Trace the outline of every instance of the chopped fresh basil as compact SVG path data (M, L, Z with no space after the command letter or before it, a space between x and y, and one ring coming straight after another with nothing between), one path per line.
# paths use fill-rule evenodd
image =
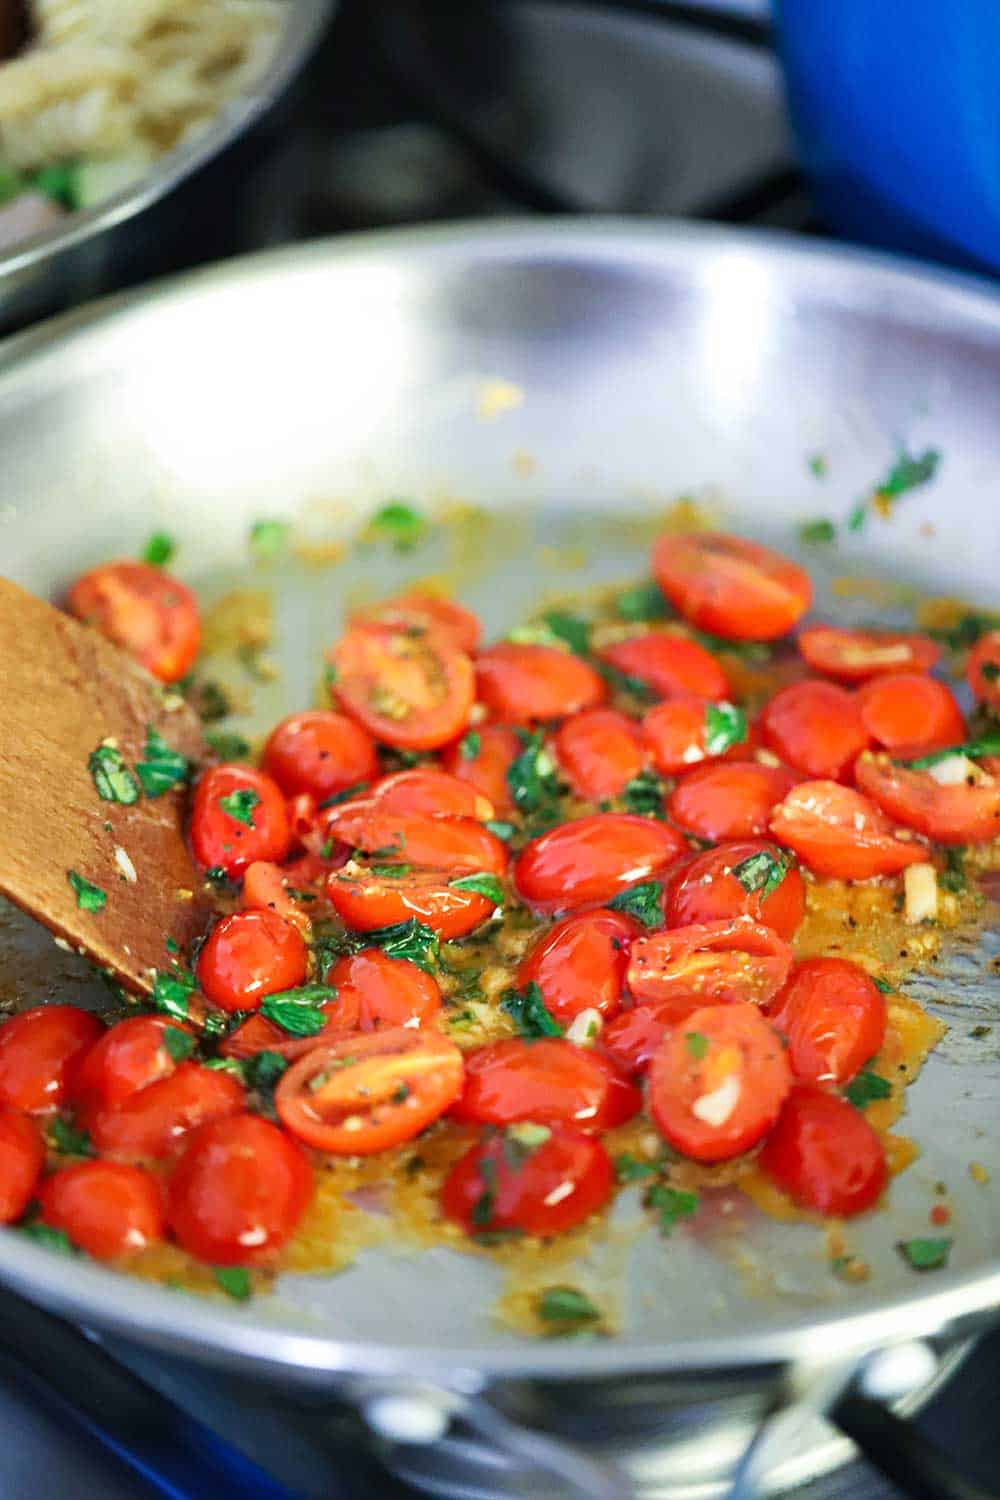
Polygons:
M322 1003L336 999L336 992L324 984L307 984L297 988L268 995L261 1004L260 1011L264 1016L289 1033L298 1036L310 1036L318 1034L326 1024L327 1018L321 1008Z
M433 973L437 962L439 950L439 939L433 929L414 918L407 921L371 931L364 935L365 946L378 946L390 957L407 959L429 973Z
M560 1285L547 1288L540 1294L537 1305L537 1314L542 1321L569 1327L595 1323L601 1319L602 1314L592 1301L579 1289L568 1285Z
M762 901L771 895L783 882L791 866L791 862L766 850L762 850L742 861L732 868L732 873L748 894L759 893Z
M98 746L91 754L88 760L88 767L100 799L125 805L132 805L140 799L140 788L134 776L128 768L120 751L112 745L105 743Z
M246 1065L243 1061L230 1057L216 1057L205 1060L201 1065L210 1070L226 1074L234 1078L242 1084L247 1083Z
M650 703L656 701L657 695L654 689L641 678L624 672L609 662L595 659L592 664L613 690L621 692L643 703Z
M558 610L551 610L543 616L545 626L558 641L565 643L577 656L588 657L590 652L591 625L581 618Z
M511 763L506 772L506 781L516 806L523 814L532 816L536 832L542 824L550 825L558 820L560 789L555 764L544 743L544 737L540 731L530 735L523 734L524 747Z
M714 756L721 755L733 746L746 741L748 737L748 730L746 716L743 710L737 706L727 702L710 703L705 706L705 749L708 754Z
M36 190L55 200L68 210L75 211L81 207L80 184L81 163L77 162L53 163L34 172L29 179L30 185Z
M257 1053L246 1062L245 1067L248 1080L255 1089L262 1092L271 1091L288 1066L287 1060L278 1053L266 1050Z
M684 1035L689 1055L696 1060L701 1061L706 1055L709 1048L709 1040L702 1032L689 1032Z
M984 680L988 682L995 683L1000 679L1000 664L993 661L986 661L980 665L979 671Z
M799 527L798 535L801 541L808 545L833 543L836 538L836 527L831 520L824 518L819 518L802 523Z
M945 849L945 869L939 873L938 879L939 883L944 889L957 894L966 891L968 882L965 867L966 849L962 846L953 846Z
M614 1167L617 1180L621 1183L628 1183L643 1180L651 1176L657 1176L660 1169L657 1163L640 1159L629 1153L623 1153L614 1158Z
M266 519L255 522L252 526L250 533L250 547L255 556L260 559L274 558L284 551L286 545L289 527L287 522L274 519Z
M895 992L894 987L887 981L880 977L876 977L873 981L879 991L884 994L891 994Z
M403 863L374 863L367 866L368 872L377 877L391 879L402 879L413 872L414 866Z
M863 529L867 514L866 502L862 501L856 504L849 513L846 522L848 530L852 532L857 532Z
M195 1039L190 1033L175 1027L166 1027L163 1033L163 1042L169 1056L177 1064L190 1058L196 1047Z
M231 881L228 873L223 866L213 866L206 869L204 873L204 878L207 883L217 890L222 891L235 889L235 883Z
M205 734L206 742L218 757L223 761L236 761L246 759L250 756L251 747L248 741L238 734L228 731L210 731Z
M176 941L172 936L168 936L165 941L164 945L167 952L173 955L179 954L180 950L179 946Z
M916 1237L905 1241L897 1242L896 1249L902 1257L914 1270L925 1271L942 1268L947 1265L953 1242L952 1238L938 1238Z
M228 716L233 710L233 706L225 689L217 682L213 680L191 682L186 689L186 695L200 718L205 722L216 722Z
M546 1006L543 993L536 981L530 981L523 990L510 989L501 997L500 1008L514 1020L523 1036L535 1038L543 1036L558 1037L563 1035L563 1028L553 1017Z
M819 453L814 453L809 456L807 460L808 468L815 478L822 479L826 477L828 473L828 461L825 456Z
M326 797L318 805L319 811L345 802L367 790L368 782L358 782Z
M417 510L402 501L392 501L380 508L373 516L369 524L370 530L390 539L395 549L401 551L411 550L420 541L427 529L427 523Z
M48 1249L64 1254L77 1254L78 1250L65 1232L39 1221L18 1226L19 1232L27 1238Z
M482 1191L472 1206L470 1213L471 1223L478 1228L483 1228L490 1224L494 1212L496 1200L496 1165L492 1158L485 1156L480 1160L478 1171L483 1186Z
M175 543L167 532L157 531L150 535L142 554L142 561L153 566L160 568L164 567L169 563L175 552Z
M618 595L615 601L616 612L624 620L637 622L654 620L667 617L669 612L665 598L656 584L651 581L624 591Z
M885 1099L891 1096L892 1089L889 1081L867 1068L863 1068L849 1083L843 1093L850 1103L861 1111L874 1102Z
M47 1124L45 1132L47 1140L54 1150L63 1155L82 1157L92 1156L94 1152L90 1137L86 1130L78 1129L60 1116L56 1116Z
M76 902L78 909L94 913L98 913L104 909L107 901L106 893L99 887L89 881L74 870L68 870L67 875L68 880L76 896Z
M191 773L192 763L188 758L168 745L153 726L148 725L144 753L145 759L136 763L136 769L146 797L156 798L187 779Z
M481 895L492 902L495 908L503 907L505 900L505 892L501 882L497 876L486 873L474 873L449 881L450 888L462 891L470 891Z
M924 770L954 755L963 755L972 760L985 756L1000 755L1000 732L983 736L909 760L895 762L914 770Z
M645 1196L644 1203L656 1212L661 1233L666 1236L670 1235L676 1225L681 1219L690 1217L696 1212L699 1205L699 1198L696 1193L675 1188L663 1183L657 1183L650 1187Z
M608 907L634 917L648 928L655 928L663 925L662 897L663 891L662 883L655 881L645 881L619 893L606 903Z
M189 998L196 987L194 976L178 967L171 973L154 972L152 995L154 1007L160 1012L180 1021L187 1021L189 1014Z
M622 801L628 812L641 816L663 819L665 790L662 780L653 770L645 769L625 785L622 794Z
M472 761L479 755L481 747L481 734L477 731L470 731L461 740L459 746L459 754L463 760Z
M253 810L262 802L258 792L251 788L241 788L218 799L219 805L230 818L248 828L254 829Z
M969 611L961 615L952 627L929 627L927 633L954 651L961 651L969 648L977 642L983 634L1000 628L1000 614L993 614L976 611Z
M517 831L513 823L501 820L488 820L485 824L486 829L503 842L509 841Z
M249 1272L245 1267L237 1266L229 1267L213 1267L213 1276L218 1286L231 1298L237 1301L245 1301L251 1298L252 1292L252 1285Z
M937 449L927 449L917 458L902 450L885 477L875 487L875 494L893 499L934 479L942 457Z

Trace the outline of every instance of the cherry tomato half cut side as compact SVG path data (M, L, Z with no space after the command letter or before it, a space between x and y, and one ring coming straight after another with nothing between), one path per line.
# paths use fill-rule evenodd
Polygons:
M686 774L668 798L667 809L670 817L678 826L699 837L713 841L761 837L767 833L771 811L787 794L800 778L796 773L782 766L768 766L751 761L704 765Z
M856 768L857 784L883 811L911 829L942 844L961 844L987 841L1000 834L1000 780L981 770L970 772L971 786L966 779L953 784L942 784L926 770L917 770L894 764L887 754L861 756Z
M731 640L772 640L788 632L809 607L812 599L812 584L805 571L783 556L759 544L718 532L662 536L653 549L652 571L658 585L677 610L696 627Z
M434 978L409 960L393 958L377 948L367 948L356 954L342 957L330 971L327 981L337 994L335 1009L356 1016L355 1027L365 1032L388 1028L419 1027L428 1024L441 1010L441 993Z
M454 1165L442 1186L441 1205L445 1217L460 1225L469 1234L514 1231L546 1238L577 1226L604 1205L612 1194L614 1179L610 1158L602 1145L592 1137L565 1126L549 1127L533 1125L521 1133L515 1125L502 1137L494 1134L475 1146Z
M727 676L719 662L705 647L684 637L661 631L649 631L603 648L600 653L602 659L626 675L641 680L660 698L693 697L709 700L726 698L730 690Z
M520 724L556 720L598 705L607 697L605 681L588 663L566 651L549 646L501 641L481 652L476 659L477 694L492 715L500 721Z
M462 733L474 699L474 672L468 656L456 648L449 637L433 630L420 632L375 623L355 626L327 654L334 673L333 690L342 707L379 741L406 750L429 750L438 748Z
M775 841L790 849L816 874L847 880L866 880L876 876L898 874L908 865L926 860L927 852L923 846L897 837L894 826L871 798L833 781L807 781L796 786L772 812L770 827Z
M783 940L790 941L802 922L805 911L805 888L800 871L776 845L764 840L747 840L721 844L686 861L666 883L664 909L668 926L683 927L744 916L773 929Z
M358 932L369 932L414 919L428 926L446 941L466 936L490 918L495 908L491 899L474 891L458 889L441 873L415 872L398 878L375 874L355 863L329 875L326 888L328 900L349 928Z
M677 997L700 998L703 1004L747 1003L764 1006L777 994L787 979L792 963L792 949L771 929L742 916L727 920L670 929L637 939L632 947L627 978L628 988L637 1001L661 1001Z
M855 759L871 742L856 695L836 685L822 680L806 679L781 690L767 704L761 716L761 726L765 743L781 760L808 776L819 779L842 779L847 777Z
M470 654L478 649L482 633L480 622L474 614L455 601L445 597L418 590L412 590L354 612L351 617L351 624L377 622L397 628L435 631L450 639L458 650Z
M853 630L829 626L816 626L802 630L798 637L799 650L810 668L844 682L856 683L893 673L930 672L940 657L940 647L927 636L902 634L884 631Z
M884 675L862 687L857 694L862 720L871 739L887 749L897 752L907 749L915 756L927 751L959 743L966 737L964 720L956 699L945 684L932 677L915 673Z
M70 589L67 601L68 610L81 621L95 625L106 637L124 649L161 681L174 682L186 676L194 662L201 640L201 626L197 602L189 588L161 570L143 562L125 560L105 564L79 577Z
M568 1124L587 1131L601 1132L629 1120L641 1106L641 1094L604 1056L562 1039L545 1037L533 1041L511 1038L485 1045L467 1054L465 1084L461 1097L451 1110L452 1118L473 1123L507 1125L527 1120L549 1125Z

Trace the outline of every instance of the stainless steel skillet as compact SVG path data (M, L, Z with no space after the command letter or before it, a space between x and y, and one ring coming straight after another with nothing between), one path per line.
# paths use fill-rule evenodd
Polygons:
M735 525L795 549L795 522L815 515L843 516L883 472L901 443L943 451L938 479L903 502L891 526L873 521L833 556L809 557L821 580L819 610L870 618L872 601L839 602L827 585L835 573L881 573L996 604L1000 540L1000 304L974 284L860 255L711 229L600 224L446 229L319 244L222 267L68 319L11 343L0 361L0 571L43 593L107 554L134 552L161 525L180 538L179 571L214 597L239 580L252 520L289 514L299 536L327 544L388 497L402 495L431 511L460 498L488 513L457 569L466 594L498 631L543 589L641 575L647 538L618 524L623 513L654 514L681 492L709 498ZM951 1029L911 1094L907 1123L924 1155L893 1187L889 1211L859 1225L853 1242L874 1267L870 1284L851 1290L831 1278L816 1230L746 1217L718 1214L707 1234L639 1242L624 1284L622 1335L609 1341L528 1343L503 1330L489 1315L498 1279L483 1258L377 1252L337 1278L285 1278L274 1298L243 1309L198 1302L76 1262L53 1259L8 1233L0 1236L0 1277L50 1307L144 1341L322 1386L359 1378L475 1385L480 1379L586 1383L603 1398L642 1377L655 1383L659 1406L692 1384L761 1390L778 1370L938 1332L952 1336L988 1319L1000 1304L1000 1193L969 1178L970 1161L1000 1166L1000 1055L995 1037L969 1034L996 1019L998 982L984 964L997 948L987 937L978 952L960 952L924 991ZM273 591L282 679L255 696L261 723L312 696L321 652L352 590L457 566L443 540L424 556L375 555L360 567L277 566L262 582ZM3 915L0 988L18 1001L100 990L39 934ZM919 1278L896 1255L893 1242L924 1231L935 1182L947 1181L956 1209L952 1268ZM806 460L824 455L828 477L817 481Z

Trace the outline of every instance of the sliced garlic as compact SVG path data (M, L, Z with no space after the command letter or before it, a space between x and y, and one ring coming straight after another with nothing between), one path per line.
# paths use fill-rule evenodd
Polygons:
M692 1113L699 1119L713 1127L719 1127L726 1123L738 1104L741 1092L741 1084L738 1075L731 1072L715 1090L696 1099L692 1105Z
M927 773L939 784L945 786L961 785L971 780L978 783L985 775L974 762L962 753L956 752L935 763L927 768Z
M578 1013L570 1024L565 1033L566 1039L580 1046L592 1045L599 1036L603 1026L603 1018L601 1012L595 1008L587 1008Z
M128 853L120 846L116 846L114 850L114 861L125 880L129 883L137 883L138 876L134 865Z
M931 863L919 863L907 867L904 872L905 918L908 923L915 924L936 918L938 911L938 895L937 872Z

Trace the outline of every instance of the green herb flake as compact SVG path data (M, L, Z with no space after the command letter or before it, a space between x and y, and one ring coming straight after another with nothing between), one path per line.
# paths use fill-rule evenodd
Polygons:
M923 770L933 766L955 755L962 755L973 760L986 756L1000 755L1000 733L993 733L974 738L960 744L929 753L923 756L895 763L907 766L911 770Z
M798 530L799 540L806 545L824 545L833 543L836 539L837 532L834 523L826 518L818 518L801 523Z
M759 893L761 901L765 900L779 888L791 867L791 861L774 855L765 849L742 861L732 868L732 872L743 888L749 894Z
M241 1266L231 1266L229 1267L213 1267L213 1275L216 1283L223 1292L232 1299L238 1301L248 1301L252 1295L252 1285L250 1275L247 1269Z
M168 745L153 726L149 724L144 749L144 760L137 762L136 769L145 795L152 799L160 796L172 788L186 781L191 774L192 762L185 756Z
M615 609L621 619L632 622L643 622L667 618L669 611L665 598L656 584L651 581L626 590L619 594L615 601Z
M387 503L373 515L369 524L370 531L389 539L397 551L411 551L423 537L427 529L427 524L423 516L412 506L398 500Z
M101 800L127 805L135 804L140 798L140 786L128 768L120 751L112 745L105 743L98 746L88 758L88 767Z
M534 1038L545 1036L558 1037L563 1035L563 1028L553 1017L546 1006L543 993L536 981L530 981L523 990L509 989L500 1000L500 1008L514 1020L523 1036Z
M76 211L81 207L80 192L80 163L65 162L52 164L41 168L32 174L29 181L33 188L51 198L70 211Z
M699 1205L699 1196L695 1193L674 1188L666 1184L658 1183L650 1187L644 1198L645 1205L656 1212L661 1233L665 1236L669 1236L679 1221L694 1215Z
M699 1061L704 1059L709 1049L709 1039L701 1032L687 1032L685 1036L687 1051L692 1058Z
M218 799L218 804L229 817L242 825L254 829L253 810L262 802L258 792L251 788L240 788L229 794Z
M630 780L625 786L622 792L622 802L628 812L633 814L662 820L665 816L664 809L665 788L661 778L652 770L646 769Z
M613 690L625 694L643 704L653 703L658 699L654 689L640 677L626 673L608 661L594 660L592 664L597 672L601 675Z
M106 893L99 887L90 882L76 871L71 869L67 873L67 878L76 896L77 909L93 913L97 913L103 910L107 901Z
M210 1070L226 1074L234 1078L243 1085L247 1084L246 1066L244 1062L235 1058L227 1057L215 1057L203 1061L200 1065Z
M299 1036L310 1036L318 1034L326 1024L327 1016L320 1007L336 998L336 992L324 984L308 984L266 996L259 1009L265 1017L292 1035Z
M151 534L142 553L142 561L157 568L163 568L171 561L176 549L174 541L167 532L158 531Z
M437 963L439 951L439 939L433 929L414 918L407 921L391 925L365 934L365 946L379 946L389 957L407 959L433 975Z
M964 892L967 888L968 883L965 868L966 850L964 846L952 846L945 849L945 869L940 872L938 877L939 883L945 890L957 894Z
M807 463L808 469L815 478L819 479L823 479L827 477L829 470L828 461L824 455L820 453L814 453L808 456Z
M459 753L462 760L471 761L476 759L480 752L481 746L481 734L477 731L470 731L461 740L459 746Z
M180 951L179 945L172 936L168 936L165 941L164 945L167 952L172 955L178 955Z
M339 805L364 792L368 789L369 782L359 782L346 787L322 800L318 805L319 810Z
M273 519L265 519L255 522L251 527L249 541L251 550L257 559L273 559L285 551L289 529L288 522Z
M863 1110L873 1103L891 1097L892 1090L890 1082L870 1069L864 1068L854 1077L844 1090L845 1097L856 1109Z
M881 993L886 995L895 993L894 987L886 980L880 977L875 977L873 981L876 987Z
M557 610L551 610L543 616L545 626L557 640L568 646L573 653L582 657L589 657L590 651L591 625L579 617Z
M867 509L865 501L861 501L854 506L848 515L846 524L849 531L853 533L859 532L863 529L867 515Z
M927 449L919 457L915 457L903 450L883 479L875 487L875 494L890 499L894 499L911 490L929 483L935 476L941 460L941 453L935 449Z
M508 842L516 832L516 827L512 822L501 820L488 820L485 824L486 829L503 842Z
M288 1062L281 1054L267 1050L263 1050L247 1060L246 1069L248 1080L255 1089L261 1092L271 1092L288 1066Z
M748 737L748 727L745 713L741 708L728 702L706 703L705 712L705 751L710 756L720 756L733 746L746 741Z
M205 734L206 742L220 760L230 762L248 759L251 753L251 746L243 736L231 731L210 731Z
M602 1319L602 1313L592 1301L578 1288L568 1285L558 1285L547 1288L540 1294L537 1304L537 1314L540 1320L546 1323L556 1325L568 1331L578 1327L595 1324Z
M991 683L996 683L1000 678L1000 664L992 661L986 661L980 665L979 671L984 680Z
M190 1033L175 1027L166 1027L163 1033L163 1043L168 1054L174 1063L180 1063L190 1058L196 1047L195 1039Z
M662 908L663 887L659 881L645 881L619 893L606 903L608 907L634 917L646 927L651 929L663 926L664 918Z
M952 1238L935 1238L918 1237L896 1243L897 1251L912 1269L921 1272L943 1268L947 1266L953 1242Z
M154 974L152 992L153 1003L156 1010L178 1021L187 1021L189 1014L189 999L196 986L194 976L176 966L172 973L164 973L157 970Z
M506 772L506 781L516 806L523 814L540 814L555 821L558 817L560 789L554 761L545 746L543 733L539 732L524 736L524 747L511 763Z
M216 722L228 716L233 710L233 706L225 689L215 680L191 681L185 691L189 701L203 722Z
M48 1249L62 1254L73 1255L78 1253L77 1248L63 1230L52 1227L39 1221L18 1226L18 1230L23 1236Z
M983 634L1000 628L1000 614L993 614L976 611L970 611L963 614L953 626L943 628L929 627L926 632L954 652L965 650L976 644Z
M414 868L411 864L399 863L395 864L387 863L374 863L367 866L368 872L379 878L396 879L401 879L411 874Z
M470 1222L480 1230L489 1225L493 1216L496 1200L496 1163L489 1157L484 1157L480 1160L478 1171L483 1186L482 1191L472 1206L470 1213Z
M474 873L449 881L450 888L461 891L473 892L481 895L492 903L494 907L501 908L505 901L505 892L501 882L497 876L486 873Z
M45 1133L46 1139L52 1149L62 1155L80 1157L89 1157L95 1153L87 1130L79 1129L60 1116L55 1116L46 1126Z
M658 1175L659 1167L656 1163L640 1159L629 1153L623 1153L614 1158L614 1167L617 1180L621 1183L629 1183L644 1180L652 1176Z

